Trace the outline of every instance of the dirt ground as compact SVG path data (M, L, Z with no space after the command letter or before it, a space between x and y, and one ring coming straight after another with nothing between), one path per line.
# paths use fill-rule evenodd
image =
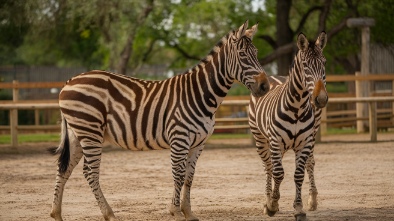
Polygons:
M368 135L325 136L322 143L316 144L315 155L316 163L315 174L318 191L318 209L307 213L308 220L381 221L394 220L394 134L378 134L378 142L374 143L366 142ZM286 220L294 220L292 205L295 194L295 188L293 180L294 164L294 153L289 151L284 157L283 162L286 174L281 187L280 211L272 218L262 215L264 199L264 187L265 179L261 162L249 140L210 140L198 162L192 190L192 208L201 221L242 220L248 221L265 220L269 221ZM119 220L173 220L166 207L171 200L173 188L170 164L170 150L158 151L136 152L121 150L117 148L106 148L103 156L100 181L103 192ZM4 145L0 146L0 221L17 220L51 220L49 216L55 180L56 163L54 157L44 153L44 148L58 144L42 143L38 144L24 144L16 150ZM82 164L79 164L67 183L63 203L63 220L103 220L95 199L82 173ZM306 177L303 187L303 200L306 205L308 192L308 178Z

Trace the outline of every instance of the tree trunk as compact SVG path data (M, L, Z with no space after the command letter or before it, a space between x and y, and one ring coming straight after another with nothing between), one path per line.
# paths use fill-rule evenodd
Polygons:
M280 47L292 43L293 39L293 32L289 25L289 14L292 3L292 0L278 0L276 9L277 11L276 24L277 34L276 32L277 46ZM289 70L292 60L293 50L289 53L283 54L283 56L278 57L277 61L278 69L278 75L288 75Z
M130 34L128 38L125 46L122 51L120 56L119 61L117 68L117 73L125 75L127 74L127 64L132 53L133 49L133 47L132 46L135 34Z
M135 22L135 25L130 32L125 45L120 55L119 61L117 67L117 73L121 74L126 75L127 70L127 66L129 59L132 55L133 51L133 42L139 26L141 26L149 15L153 9L154 5L154 0L148 0L145 8L138 16Z

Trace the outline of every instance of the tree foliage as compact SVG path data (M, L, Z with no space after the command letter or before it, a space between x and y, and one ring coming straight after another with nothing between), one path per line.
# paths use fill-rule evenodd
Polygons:
M162 65L175 68L186 68L196 63L207 54L215 43L230 30L236 28L247 19L252 23L259 22L259 31L254 43L259 50L259 57L262 64L277 62L279 73L287 72L290 61L295 51L294 42L298 33L303 32L313 40L324 29L328 34L328 42L325 53L328 60L327 71L331 73L352 73L359 68L358 54L360 50L360 30L346 28L346 19L350 17L371 17L376 19L376 26L371 28L371 41L381 44L394 44L394 32L389 31L394 21L390 13L394 10L392 0L371 1L365 0L303 0L299 1L285 0L199 0L149 0L145 1L135 0L93 0L89 1L69 0L2 0L0 4L0 64L55 65L60 66L83 66L88 69L99 68L125 73L127 68L136 74L142 65Z

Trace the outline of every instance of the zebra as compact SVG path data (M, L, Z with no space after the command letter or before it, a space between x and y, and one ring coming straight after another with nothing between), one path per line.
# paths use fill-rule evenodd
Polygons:
M266 180L265 192L266 196L266 200L263 213L270 216L274 216L279 209L280 185L284 177L284 171L282 165L282 158L287 150L293 149L295 153L296 167L294 178L296 189L296 195L293 206L295 210L295 214L296 220L306 220L306 214L304 211L301 196L301 189L304 178L304 171L306 166L310 181L310 193L308 202L309 210L316 210L317 206L317 190L314 179L314 167L315 163L313 153L316 133L320 125L321 113L321 109L325 107L328 101L328 95L325 86L325 64L326 60L323 54L323 49L326 45L327 39L326 33L322 31L315 42L309 42L304 34L300 33L297 38L297 44L298 50L294 58L292 66L289 72L289 77L269 77L271 89L264 97L256 97L251 95L249 107L249 124L254 138L256 142L257 151L263 162L265 168ZM274 181L274 188L272 188L272 178Z
M236 30L231 31L216 44L208 55L195 66L184 73L162 81L151 81L134 78L109 72L96 70L80 74L68 80L59 95L59 105L61 110L62 124L61 140L59 146L51 149L53 154L59 154L54 196L50 216L58 221L62 220L61 208L64 185L81 158L84 156L83 173L90 186L105 220L116 220L114 213L104 197L99 184L99 174L103 142L108 141L125 149L136 150L151 150L170 149L172 172L174 188L169 210L176 220L199 220L191 210L190 193L197 160L203 150L205 142L213 132L215 119L215 113L235 80L243 83L255 97L261 97L269 91L269 84L267 76L257 58L257 50L251 41L257 30L258 23L248 29L248 20Z

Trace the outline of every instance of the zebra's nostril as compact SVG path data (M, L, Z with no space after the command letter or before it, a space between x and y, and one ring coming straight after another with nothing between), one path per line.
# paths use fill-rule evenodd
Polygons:
M265 91L265 84L260 84L260 89L263 91Z
M260 85L260 89L264 92L267 92L269 89L269 85L265 83L264 83Z
M325 107L328 102L328 97L320 98L319 100L319 97L316 97L315 100L315 105L318 107Z

